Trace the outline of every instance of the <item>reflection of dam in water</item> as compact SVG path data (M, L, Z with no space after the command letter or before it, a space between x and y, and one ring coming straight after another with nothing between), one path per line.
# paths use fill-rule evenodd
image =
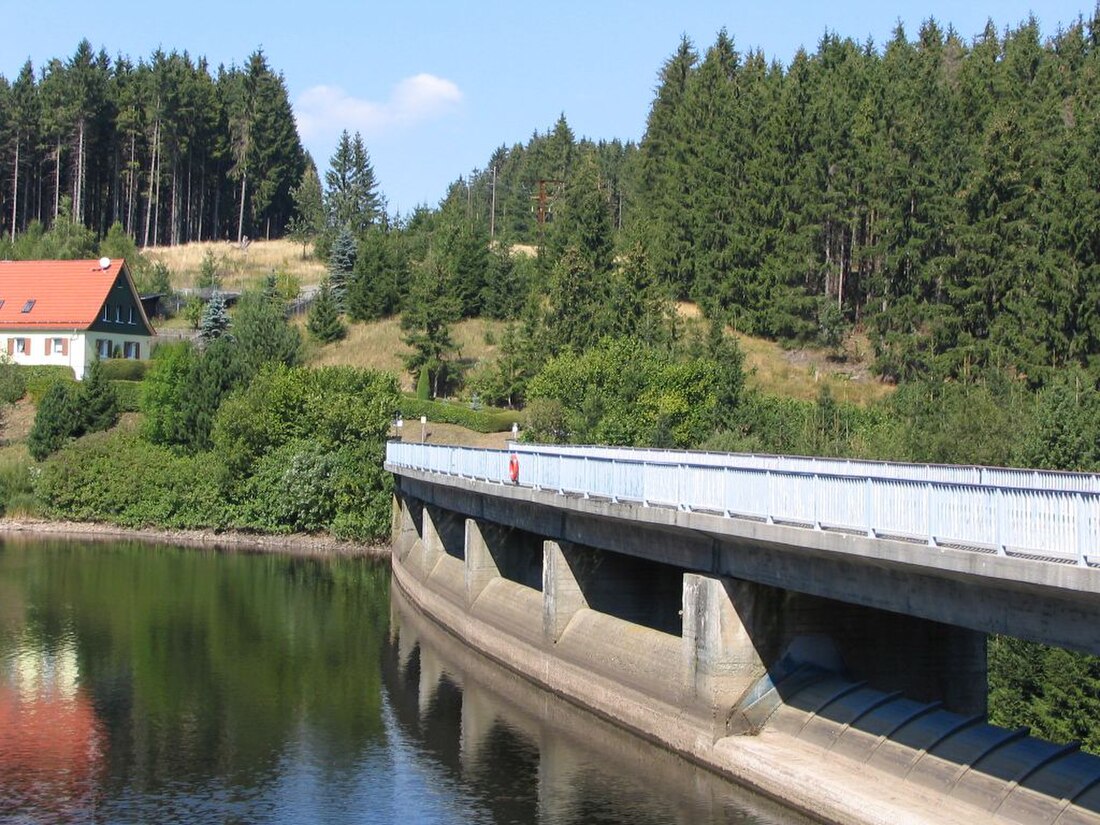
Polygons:
M390 643L384 652L383 679L397 723L440 766L478 796L478 807L491 811L494 822L585 823L753 823L759 825L807 822L804 818L599 719L477 654L409 605L398 588L391 589Z

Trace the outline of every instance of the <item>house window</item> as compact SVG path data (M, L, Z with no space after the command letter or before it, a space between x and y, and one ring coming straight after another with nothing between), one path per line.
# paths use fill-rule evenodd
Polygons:
M21 311L23 313L29 313L33 308L36 302L36 299L28 299L25 303Z
M30 347L29 346L29 339L25 338L15 338L15 354L29 354Z
M135 324L134 313L134 306L129 307L129 312L128 323L132 325Z
M140 342L124 342L124 357L128 359L140 359Z
M110 321L109 310L109 305L104 303L101 319L104 321Z
M66 343L64 338L51 338L51 350L54 354L65 355L66 353Z
M112 349L112 345L110 339L96 339L96 351L98 356L102 359L106 359L111 357Z
M121 309L122 309L121 305L115 305L115 323L121 323Z

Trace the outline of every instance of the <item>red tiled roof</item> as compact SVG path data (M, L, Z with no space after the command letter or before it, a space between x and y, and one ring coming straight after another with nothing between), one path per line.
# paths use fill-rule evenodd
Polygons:
M98 260L40 261L0 261L0 328L83 329L95 323L112 287L120 273L126 269L122 259L111 261L106 269L101 268ZM35 303L27 313L22 310L31 299Z

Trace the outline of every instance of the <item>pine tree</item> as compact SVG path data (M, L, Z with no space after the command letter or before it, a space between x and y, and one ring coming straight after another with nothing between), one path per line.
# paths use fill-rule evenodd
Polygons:
M336 149L330 160L330 167L325 173L325 204L329 225L335 227L348 227L359 234L381 219L384 211L383 204L368 153L361 136L358 132L351 138L345 130L341 135Z
M295 366L300 362L302 345L301 337L298 328L287 323L285 306L277 291L274 278L269 278L260 292L253 291L245 293L238 302L233 321L233 329L242 371L248 378L257 374L264 364L273 363Z
M81 384L77 398L78 408L81 414L80 433L101 432L117 424L119 415L118 400L114 387L104 374L102 362L98 358L93 361L88 374Z
M50 385L37 409L33 426L28 436L28 448L31 455L36 461L42 461L62 447L72 437L78 436L81 431L82 416L79 406L79 393L74 382L61 380Z
M437 398L450 377L448 358L456 349L451 333L451 326L460 318L460 305L449 289L452 274L437 253L430 253L427 259L414 270L410 291L402 314L401 325L405 333L403 340L414 351L406 359L406 367L414 376L425 366L432 374L432 395Z
M216 290L211 296L204 309L201 317L199 329L199 337L204 344L208 344L222 337L233 339L229 331L231 326L224 294Z
M347 307L349 316L354 319L367 321L391 315L397 311L400 299L400 286L406 281L408 266L395 235L378 227L371 227L363 237L348 288Z
M346 306L348 286L352 274L355 268L357 256L357 245L355 237L349 227L345 225L341 229L334 242L330 253L328 265L328 280L332 295L338 310L342 312Z
M323 343L330 343L344 338L346 334L346 328L340 318L339 313L330 283L326 279L322 284L319 292L313 302L308 316L307 329L314 338Z

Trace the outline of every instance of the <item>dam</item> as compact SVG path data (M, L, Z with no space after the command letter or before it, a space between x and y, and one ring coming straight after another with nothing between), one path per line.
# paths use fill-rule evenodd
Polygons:
M538 685L707 768L826 822L1100 822L1100 760L1069 745L1057 745L985 723L985 637L993 631L1096 653L1100 571L1091 552L1099 522L1093 477L905 465L801 465L795 459L761 464L755 458L519 445L507 452L391 442L386 467L395 475L393 581L414 606L462 641ZM513 484L508 464L518 459L519 481Z

